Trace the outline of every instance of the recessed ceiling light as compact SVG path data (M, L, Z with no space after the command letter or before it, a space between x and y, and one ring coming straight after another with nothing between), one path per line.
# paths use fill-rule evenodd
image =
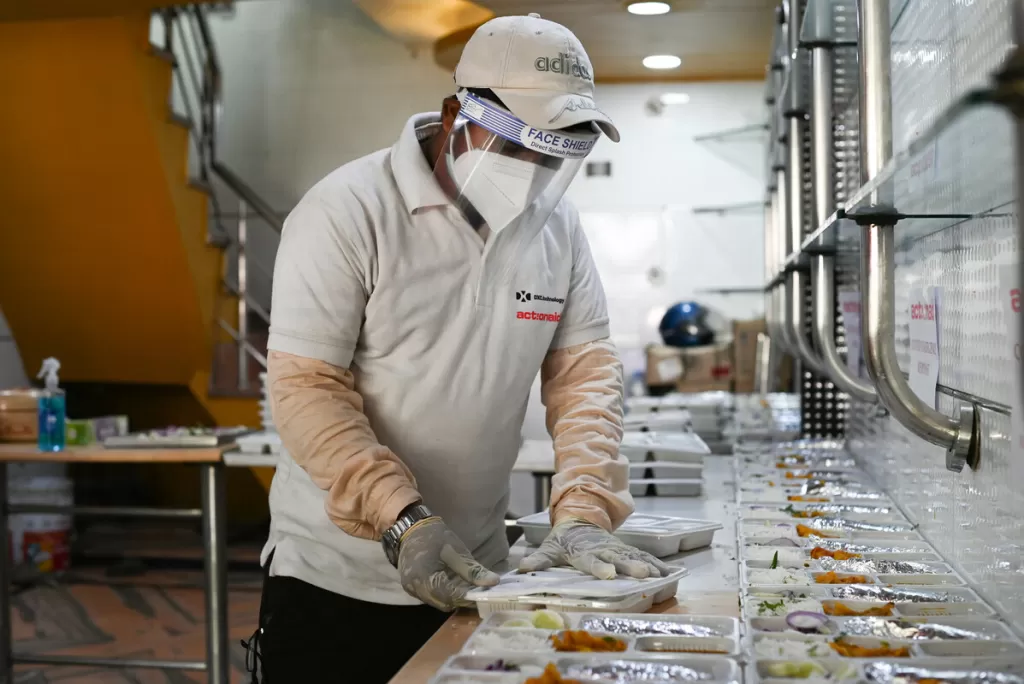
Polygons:
M690 101L690 96L684 92L670 92L664 93L659 97L661 103L665 105L676 105L685 104Z
M643 64L646 68L653 69L673 69L681 66L681 60L678 56L672 55L651 55L643 59Z
M647 16L664 14L670 12L671 8L667 2L653 2L645 1L643 2L632 2L627 7L627 11L633 14Z

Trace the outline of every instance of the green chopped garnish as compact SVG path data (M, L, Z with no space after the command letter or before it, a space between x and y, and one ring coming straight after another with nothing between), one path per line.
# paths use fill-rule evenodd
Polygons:
M778 551L775 551L769 569L776 569L778 566Z
M769 611L774 612L781 609L785 607L785 601L786 600L782 599L777 602L773 603L766 601L762 601L759 605L759 614Z
M795 515L797 512L792 504L790 504L784 508L783 511L788 513L791 515Z

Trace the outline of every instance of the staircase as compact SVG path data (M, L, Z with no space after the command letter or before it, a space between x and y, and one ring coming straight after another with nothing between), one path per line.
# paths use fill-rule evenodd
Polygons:
M140 386L178 389L200 406L181 409L180 415L204 415L216 425L259 425L259 373L264 369L269 312L248 293L247 240L253 230L281 230L282 218L215 155L221 74L208 22L209 6L189 5L113 17L0 23L0 84L6 105L0 108L0 155L1 169L0 303L29 372L50 355L61 359L63 382L126 387L135 398ZM260 480L269 484L269 473L259 473Z

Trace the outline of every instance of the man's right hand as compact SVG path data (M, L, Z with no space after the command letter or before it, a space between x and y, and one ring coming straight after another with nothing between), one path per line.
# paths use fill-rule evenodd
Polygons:
M466 546L439 517L432 517L416 523L402 536L399 547L398 566L402 587L407 593L440 610L448 612L453 611L468 591L475 587L490 587L499 584L499 576L476 561Z

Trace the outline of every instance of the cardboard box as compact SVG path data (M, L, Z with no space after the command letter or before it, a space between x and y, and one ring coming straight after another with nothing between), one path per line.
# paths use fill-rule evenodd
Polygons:
M683 349L682 359L684 372L675 385L679 392L688 393L708 391L730 391L732 387L733 373L733 343L724 343Z
M674 387L677 381L683 376L684 366L682 359L685 349L660 345L649 345L646 350L646 370L645 379L648 387Z
M737 321L733 322L733 357L734 391L740 394L748 394L754 392L755 388L757 359L757 342L758 334L766 332L766 323L764 319Z

